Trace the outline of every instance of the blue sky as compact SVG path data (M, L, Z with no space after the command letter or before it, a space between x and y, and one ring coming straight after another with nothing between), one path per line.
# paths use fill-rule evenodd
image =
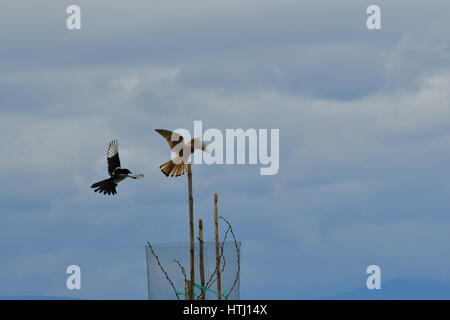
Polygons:
M204 218L208 238L212 238L212 193L220 193L220 210L233 224L242 245L241 298L328 298L365 287L367 265L379 264L384 281L403 279L440 284L440 288L450 285L449 227L450 183L450 43L448 38L450 5L447 1L316 1L283 0L149 1L75 1L82 8L82 31L67 31L65 9L74 1L40 1L38 6L19 0L2 3L0 14L0 178L0 296L24 295L146 299L145 242L187 241L187 201L186 178L168 179L157 168L168 156L166 145L153 129L192 128L194 120L202 120L205 128L280 128L280 170L276 176L259 176L259 166L195 166L194 182L196 218ZM108 141L119 138L122 163L145 176L144 180L121 183L118 197L102 197L88 187L106 174L105 154ZM72 293L65 288L65 268L72 263L82 267L82 291ZM366 30L366 8L376 2L382 9L382 30ZM433 297L432 286L425 286L428 297Z

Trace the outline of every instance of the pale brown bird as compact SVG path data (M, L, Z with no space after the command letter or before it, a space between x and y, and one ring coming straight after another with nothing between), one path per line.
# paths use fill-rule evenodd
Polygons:
M188 158L196 149L204 151L207 151L207 147L199 138L195 138L191 139L189 143L186 144L182 136L174 132L168 130L160 129L155 129L167 142L171 151L177 153L177 157L160 165L161 172L167 176L177 177L182 175L188 172L188 166L187 162Z

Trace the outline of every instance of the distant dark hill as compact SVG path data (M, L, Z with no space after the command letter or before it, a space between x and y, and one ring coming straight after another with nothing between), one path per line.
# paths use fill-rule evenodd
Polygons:
M402 299L413 300L423 299L426 300L435 299L437 300L450 299L450 284L426 280L406 279L396 279L383 282L380 290L371 290L364 288L359 289L330 298L340 300L345 299L368 300L378 300L382 299L391 300L398 300Z
M77 298L68 297L48 296L27 296L23 295L25 296L0 296L0 300L81 300Z

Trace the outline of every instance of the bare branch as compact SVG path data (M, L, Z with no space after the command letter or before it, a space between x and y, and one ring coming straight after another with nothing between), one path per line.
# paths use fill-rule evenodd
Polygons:
M174 260L175 263L177 263L181 270L182 275L183 275L185 286L185 288L187 284L188 286L188 282L186 273L185 269L178 260ZM187 292L185 292L186 296L188 294L188 290L184 290Z
M240 270L240 251L239 246L234 233L231 225L224 217L220 216L219 218L225 221L229 227L231 233L233 237L235 246L236 247L237 257L237 262L238 268L234 282L230 290L225 297L225 299L228 299L229 296L235 287L239 278Z
M173 283L169 277L167 273L163 267L162 266L160 262L159 258L155 253L152 246L151 245L149 241L148 244L148 245L150 249L152 254L155 258L157 262L157 263L164 274L166 278L172 287L178 300L180 300L179 295Z
M185 270L185 269L178 260L174 260L178 265L180 268L184 278L185 282L187 281L187 276Z
M220 245L221 252L220 254L220 258L219 262L223 257L223 265L221 271L223 271L225 266L225 258L223 254L224 249L224 245L227 238L227 236L230 230L230 228L228 228L224 235L224 237L221 244ZM217 269L215 268L213 273L211 274L210 278L205 286L205 287L209 289L211 285L213 285L216 279L215 280L216 271Z

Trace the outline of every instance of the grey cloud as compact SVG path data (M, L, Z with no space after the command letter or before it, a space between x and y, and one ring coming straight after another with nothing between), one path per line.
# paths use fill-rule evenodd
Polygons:
M1 28L10 32L0 34L0 40L9 45L1 54L0 100L1 196L2 207L0 240L2 267L0 293L26 293L66 295L64 267L75 262L85 267L87 280L83 298L146 298L144 245L146 241L185 241L187 211L185 178L167 179L160 174L157 167L169 156L165 142L153 132L154 127L192 129L192 120L203 120L205 128L281 128L281 164L278 176L262 177L254 166L196 166L194 175L196 215L204 219L211 237L212 192L220 193L220 213L230 218L243 244L242 297L325 297L361 286L367 265L376 260L386 267L387 277L431 275L438 280L447 282L445 250L449 183L446 167L450 154L449 77L446 2L438 1L426 5L417 1L382 2L384 24L381 33L369 33L364 27L365 3L353 1L333 3L325 10L321 4L286 1L211 2L131 1L117 7L103 2L80 1L85 19L85 30L74 34L55 25L64 25L65 3L42 2L37 10L23 11L18 4L8 3L2 11ZM120 138L122 162L147 178L121 184L119 198L100 198L89 189L91 182L106 175L105 148L111 138Z

